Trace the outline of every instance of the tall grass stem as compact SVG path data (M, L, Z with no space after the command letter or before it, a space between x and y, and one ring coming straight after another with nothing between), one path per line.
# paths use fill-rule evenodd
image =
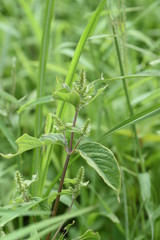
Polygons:
M37 87L37 98L44 96L45 92L45 85L46 75L45 77L46 71L46 66L48 55L49 44L51 27L51 22L53 17L53 13L55 0L47 0L46 3L43 31L42 38L40 54L40 58L39 69ZM38 137L42 129L43 115L43 105L41 104L42 105L37 105L36 110L35 132L35 136ZM36 149L35 151L33 164L32 171L33 174L38 171L39 175L40 175L41 158L39 149ZM35 183L35 190L36 188L37 187Z
M121 75L122 76L124 77L125 76L125 72L124 69L120 52L120 50L117 37L115 28L113 24L112 23L112 27L114 38L116 49L116 51L118 59ZM138 156L139 154L140 164L142 172L145 172L145 166L140 145L138 138L137 130L135 125L134 124L132 128L135 139L135 141L137 148ZM127 82L126 78L123 78L122 81L125 94L128 108L130 116L134 116L132 115L134 114L130 99L129 94L127 83Z

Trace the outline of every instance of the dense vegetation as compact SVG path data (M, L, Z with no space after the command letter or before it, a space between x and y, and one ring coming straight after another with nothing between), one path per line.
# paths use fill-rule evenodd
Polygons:
M0 140L0 238L8 240L27 239L86 239L123 240L160 239L160 163L159 159L160 127L159 119L160 107L160 87L159 83L160 75L160 59L159 55L160 47L160 30L159 26L160 18L160 6L159 1L145 0L141 1L133 0L128 1L80 0L73 1L35 0L1 0L0 11ZM67 160L68 165L64 166Z

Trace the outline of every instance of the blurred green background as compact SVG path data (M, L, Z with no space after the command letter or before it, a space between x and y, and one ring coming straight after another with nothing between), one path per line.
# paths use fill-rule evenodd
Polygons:
M88 140L95 141L106 132L126 119L129 115L125 96L121 79L109 80L120 76L119 65L112 32L112 23L115 24L121 53L124 57L123 62L125 67L126 75L140 74L144 76L128 78L128 86L131 103L135 114L140 112L159 103L160 95L160 54L160 5L159 1L145 0L141 1L132 0L128 1L109 1L96 25L93 35L87 40L77 68L77 75L83 66L86 70L88 83L103 76L107 80L108 87L105 93L88 106L80 114L78 123L84 122L87 118L91 118L91 133ZM150 220L143 205L135 169L135 158L138 162L136 146L132 132L130 127L122 129L104 139L102 143L113 151L122 169L122 180L121 203L119 204L113 191L109 190L96 174L89 169L85 163L75 162L68 171L68 176L74 176L79 166L83 164L86 169L86 177L90 182L90 187L82 192L79 203L83 207L96 204L100 207L96 212L89 214L86 219L80 219L75 228L71 229L69 239L72 239L77 230L80 235L88 228L98 231L102 239L106 240L113 239L119 240L124 239L151 239L151 226L154 225L155 240L160 239L160 192L159 188L160 176L160 126L159 115L155 117L141 121L137 125L139 140L145 162L146 171L151 177L151 187L152 219ZM35 106L25 108L21 115L17 112L19 108L30 100L36 98L37 88L39 59L44 18L45 1L39 0L19 0L15 1L9 0L1 0L0 7L0 153L16 152L15 140L25 132L33 136L35 127ZM45 80L45 96L50 95L57 87L56 77L64 81L77 44L93 12L100 2L96 0L71 0L61 1L55 1L54 17L52 21L49 50ZM13 196L15 189L13 178L18 159L5 160L1 158L0 163L0 202L3 207ZM57 148L53 155L48 175L47 186L60 170L64 159L63 149ZM22 165L21 170L25 178L29 178L34 154L30 151L21 156ZM48 112L56 112L56 102L44 103L43 114L43 124L45 124L46 117ZM68 106L65 116L71 122L74 114L72 107ZM14 223L5 231L10 232L17 228ZM112 213L106 210L108 206Z

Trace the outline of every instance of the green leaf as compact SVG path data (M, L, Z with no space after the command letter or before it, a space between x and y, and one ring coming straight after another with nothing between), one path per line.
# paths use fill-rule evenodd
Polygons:
M58 74L66 76L67 72L64 68L58 65L51 63L47 63L46 65L46 69L57 73ZM39 62L37 61L29 61L29 64L34 67L34 69L39 67Z
M18 100L12 95L6 92L1 89L0 90L0 97L3 98L8 101L15 104L18 104Z
M106 87L100 88L98 89L96 94L94 96L90 101L90 102L94 100L103 93L107 86L104 86Z
M45 95L46 77L46 65L48 58L48 54L50 39L51 28L51 24L53 19L54 10L54 6L55 0L46 0L45 3L45 11L43 29L41 44L40 52L39 67L38 72L37 91L37 98L41 98ZM41 104L36 106L35 132L33 136L38 137L41 131L43 124L43 104ZM32 173L35 173L36 171L40 172L42 158L40 157L40 153L39 149L36 149L34 153L34 160L32 163ZM38 188L38 184L35 184L35 185L32 190L35 194Z
M114 214L113 209L110 208L107 204L107 203L104 198L100 195L98 191L97 191L90 185L89 187L93 193L97 196L100 207L101 205L102 211L98 212L100 213L97 213L108 218L113 222L116 223L120 223L120 222L117 216ZM120 227L122 226L118 225L116 226ZM123 229L120 230L123 231Z
M38 203L32 201L32 202L23 203L18 209L18 206L15 210L11 208L13 207L12 205L6 206L2 208L0 208L0 217L1 215L0 221L0 225L3 226L6 224L19 216L25 215L24 216L28 214L28 210L37 205Z
M85 239L94 240L100 240L100 237L98 232L94 232L91 230L87 230L83 235L77 238L77 240L87 240Z
M48 113L47 116L45 127L45 134L49 134L51 132L53 123L53 118L52 113Z
M76 70L77 65L80 57L84 48L85 44L87 40L91 35L92 34L97 22L104 7L106 3L106 0L102 0L99 4L96 10L91 17L78 43L71 62L69 68L65 81L68 86L72 86L71 85L73 81ZM64 103L63 103L59 105L57 112L57 116L61 117L62 114L64 109Z
M121 186L121 182L120 169L118 163L115 158L112 152L107 148L98 143L92 142L87 142L80 146L78 150L79 150L80 155L84 158L91 167L94 168L99 175L104 181L106 184L117 192L117 197L119 194Z
M136 123L136 122L144 120L144 119L152 117L156 115L160 114L160 105L158 102L158 104L151 107L146 110L143 111L137 114L136 114L122 122L107 132L102 135L97 141L100 141L106 137L123 128L126 127L130 126Z
M59 133L48 133L50 134L45 134L40 137L40 140L44 142L45 145L51 144L55 144L56 142L56 144L65 145L65 142L63 134Z
M52 95L48 95L50 96L46 96L42 97L29 100L29 101L21 106L17 112L20 114L24 111L29 108L32 108L38 105L41 105L45 103L53 102Z
M152 237L151 239L153 240L154 238L154 228L153 211L153 205L151 201L151 182L149 173L145 172L146 173L142 173L138 175L138 177L140 185L141 192L142 198L145 203L145 206L148 216L151 228Z
M67 233L68 233L70 228L75 224L75 222L73 219L72 223L67 224L64 228L64 230L58 240L65 240L65 238L64 238Z
M81 216L92 211L95 208L91 207L86 208L81 210L76 210L76 212L65 214L62 215L57 217L46 219L40 222L35 223L24 228L25 227L18 229L18 230L8 234L4 237L4 240L9 240L26 239L24 238L33 231L35 230L35 227L39 233L39 237L42 237L48 234L48 232L56 230L58 228L57 224L59 224L63 221L74 218L80 216ZM34 240L34 238L30 238L30 240ZM23 211L21 211L21 214L23 214Z
M22 8L25 13L27 17L28 23L30 23L30 27L36 38L38 44L40 43L41 39L41 28L36 19L34 15L34 13L31 7L30 3L24 0L18 0L18 2L21 6L21 10L22 10Z
M147 201L145 200L150 199L151 195L151 188L150 175L147 173L141 173L143 174L139 174L138 177L140 185L141 193L143 201Z
M45 78L46 70L46 65L48 57L48 53L50 38L51 26L52 18L53 20L54 6L55 0L49 0L45 1L45 12L42 37L40 52L39 71L38 75L37 88L37 97L40 98L44 96L45 90L45 86L46 76ZM36 108L36 117L35 134L36 138L38 136L41 130L42 126L42 120L43 116L42 111L42 105L38 105ZM36 156L35 163L33 167L33 171L35 167L37 162L39 161L38 156Z
M36 175L32 175L32 179L30 180L24 180L25 185L28 187L33 183L37 181L38 179L38 174L34 174Z
M44 134L40 139L33 137L32 137L27 134L22 135L21 137L16 140L17 146L18 144L18 149L17 153L13 154L12 153L6 154L4 154L0 153L0 157L1 156L5 158L11 158L29 150L34 149L38 147L41 147L45 145L52 144L59 144L63 145L65 144L64 139L62 134L54 133L50 133L52 134Z
M81 57L85 44L88 38L89 37L91 36L102 11L106 3L106 0L101 0L95 11L90 18L86 27L83 32L77 45L75 50L74 55L70 64L69 69L66 76L65 83L70 87L75 79L76 78L74 78L78 62L79 62L79 58ZM57 108L56 115L60 118L62 119L62 114L63 116L65 108L65 104L63 101L61 104L61 101ZM45 161L51 162L50 161L51 157L50 156L52 152L52 150L49 146L48 150L47 150L49 154L46 155L46 157ZM40 127L39 129L41 129ZM38 157L37 158L38 160ZM36 167L36 164L35 165Z
M20 138L19 137L16 141L17 145L18 145L18 149L17 153L13 154L9 153L10 154L4 154L0 153L1 156L7 158L11 158L20 154L24 152L35 148L40 147L43 145L43 142L40 140L36 138L32 137L27 134L22 135Z
M85 97L81 99L81 107L83 107L87 105L91 102L93 101L99 96L103 93L108 85L105 85L105 82L101 79L97 79L99 80L96 80L87 85L86 91L85 93Z
M87 94L91 95L91 101L90 99L89 103L93 101L94 100L103 93L108 85L105 85L105 82L101 79L97 80L96 80L90 83L88 87L89 87L89 93Z
M17 146L16 146L14 137L12 133L7 127L5 123L1 117L0 122L0 130L6 138L14 150L17 150Z
M79 94L75 91L71 91L65 88L64 88L62 89L61 89L53 93L53 99L59 100L70 103L71 104L76 108L78 107L80 102L80 98Z
M134 79L139 81L139 78L149 78L149 79L153 77L159 77L160 75L160 71L156 70L147 70L136 74L130 75L119 76L106 79L103 80L106 82L116 81L119 80L127 78L125 79L129 80L127 79L133 79L134 77Z
M58 191L55 191L53 192L49 195L48 200L47 202L49 206L51 206L53 202L56 198L59 193L56 192ZM71 195L71 191L68 189L64 189L66 190L62 190L60 194L61 195L68 195L66 194Z

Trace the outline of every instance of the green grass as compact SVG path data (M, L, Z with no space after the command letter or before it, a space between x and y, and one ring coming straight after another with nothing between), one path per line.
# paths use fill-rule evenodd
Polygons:
M109 188L96 172L88 166L86 161L77 155L71 157L65 178L74 178L79 168L84 165L85 171L85 181L89 181L89 185L81 190L81 194L75 202L71 213L64 215L71 202L69 195L63 193L60 200L60 208L56 217L51 219L49 215L51 208L51 196L57 191L66 155L64 148L59 145L51 145L25 152L11 159L5 159L0 156L0 225L6 235L5 239L45 239L50 231L54 232L65 217L68 225L74 217L76 223L69 228L68 239L77 239L89 229L99 233L101 239L107 240L111 239L126 240L150 239L159 240L160 234L160 192L159 188L160 176L159 148L160 138L160 132L159 115L160 111L159 94L160 63L159 58L160 42L159 38L160 6L159 1L140 1L134 0L128 1L99 1L95 0L89 1L57 1L49 0L45 1L29 0L8 1L2 0L0 8L0 56L0 152L5 154L17 152L16 139L25 133L31 136L40 137L44 132L47 114L54 113L64 121L73 122L74 114L74 107L67 103L51 99L52 92L58 89L57 78L72 87L81 69L85 68L88 83L103 77L104 86L108 85L104 93L80 111L77 121L77 125L82 126L89 117L90 119L91 134L85 140L92 142L98 141L113 152L121 168L121 183L120 202L118 202L115 192ZM38 172L39 178L30 190L33 198L29 203L17 203L15 208L13 200L17 197L14 176L16 170L20 171L25 179L31 179L32 175ZM37 224L33 223L32 215L36 216ZM79 135L75 134L74 143L78 140ZM66 183L63 188L69 188ZM96 234L93 239L98 239ZM54 127L51 133L55 133ZM69 132L66 137L69 138Z

